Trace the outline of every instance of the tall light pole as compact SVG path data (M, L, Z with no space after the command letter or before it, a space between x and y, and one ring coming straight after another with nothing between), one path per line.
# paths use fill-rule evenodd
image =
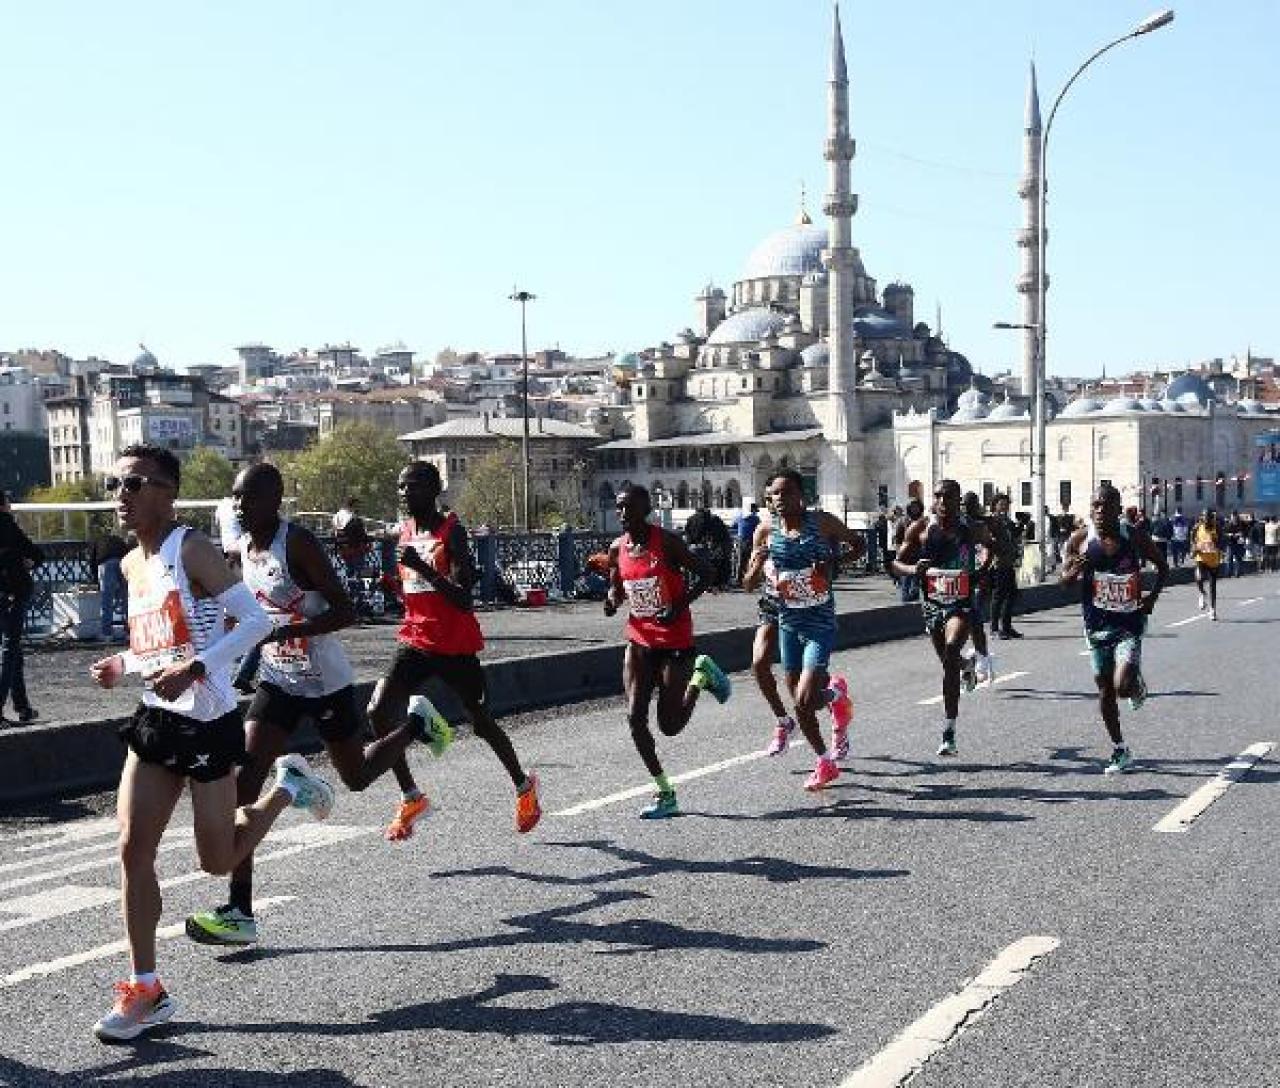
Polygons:
M509 296L510 300L518 302L521 308L521 336L522 380L523 389L522 408L523 423L522 436L523 487L523 528L526 533L531 532L530 449L529 389L526 312L528 302L536 299L535 295L529 292L513 288L513 293Z
M1035 325L998 323L996 327L1033 329L1035 333L1036 361L1033 397L1033 465L1032 488L1033 517L1038 545L1038 576L1043 579L1047 566L1047 551L1045 510L1046 490L1046 439L1045 396L1047 385L1046 351L1047 331L1046 312L1047 268L1046 262L1047 150L1053 121L1065 95L1088 67L1110 50L1130 40L1143 36L1170 24L1176 15L1172 9L1164 9L1146 18L1132 30L1099 48L1080 65L1066 82L1054 100L1041 135L1037 201L1039 214L1036 244L1038 261L1037 302L1038 321Z

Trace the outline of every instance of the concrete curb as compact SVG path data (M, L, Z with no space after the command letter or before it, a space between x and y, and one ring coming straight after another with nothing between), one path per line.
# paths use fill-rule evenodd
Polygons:
M0 732L0 806L115 786L123 763L124 749L115 732L126 719L108 718L71 724L31 726ZM486 665L490 705L496 717L618 695L622 692L621 670L623 649L621 645L495 661ZM923 631L918 604L879 607L840 615L837 646L841 650L920 635ZM708 631L698 636L699 649L712 655L729 672L749 667L755 627L751 626ZM1053 584L1044 584L1022 589L1019 615L1060 607L1077 602L1078 592ZM456 720L462 713L452 696L432 683L428 692L446 714ZM320 748L318 739L308 726L296 735L296 746L304 752ZM1191 582L1190 568L1171 571L1170 585ZM366 701L373 688L371 681L358 684L359 696Z

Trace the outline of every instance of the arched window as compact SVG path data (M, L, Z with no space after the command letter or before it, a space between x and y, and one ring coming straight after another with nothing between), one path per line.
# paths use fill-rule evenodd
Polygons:
M1059 462L1065 462L1071 459L1073 451L1070 437L1063 437L1059 439L1057 448L1058 458Z
M1024 438L1019 441L1019 458L1028 458L1030 455L1030 439Z
M676 451L676 457L675 468L687 468L687 451L683 448L681 448Z
M980 456L984 459L990 456L993 451L992 448L992 442L989 438L981 442L980 449Z
M1111 442L1109 436L1105 435L1100 435L1097 441L1097 456L1099 461L1105 460L1109 457Z
M737 480L733 479L728 482L725 487L725 505L731 508L736 508L740 509L742 505L742 494L741 487Z
M723 508L725 505L725 493L723 488L719 487L714 489L713 496L713 505L717 508Z
M689 507L690 488L686 482L682 481L677 488L676 497L676 507L683 509Z

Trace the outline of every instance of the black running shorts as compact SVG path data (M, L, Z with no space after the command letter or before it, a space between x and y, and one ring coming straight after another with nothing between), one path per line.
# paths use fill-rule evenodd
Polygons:
M400 643L385 679L387 685L413 692L418 691L432 676L437 678L456 693L464 703L483 706L487 697L487 683L478 656L473 654L456 655L431 653Z
M198 782L214 782L246 762L244 723L237 709L213 721L200 721L163 709L140 704L132 717L119 730L120 737L142 762L158 765Z
M268 682L260 682L246 717L248 721L269 724L292 734L305 718L311 720L322 739L327 743L344 741L361 734L364 726L364 718L357 703L354 686L349 685L327 696L307 697L293 695Z

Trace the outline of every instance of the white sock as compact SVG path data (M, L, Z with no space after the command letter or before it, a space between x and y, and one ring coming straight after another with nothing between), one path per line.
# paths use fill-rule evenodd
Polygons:
M155 986L158 981L158 976L156 972L135 972L131 974L131 982L149 987Z
M407 791L402 791L402 802L410 802L415 801L421 798L422 794L420 790L415 788Z
M956 729L958 719L944 719L944 732L954 732Z

